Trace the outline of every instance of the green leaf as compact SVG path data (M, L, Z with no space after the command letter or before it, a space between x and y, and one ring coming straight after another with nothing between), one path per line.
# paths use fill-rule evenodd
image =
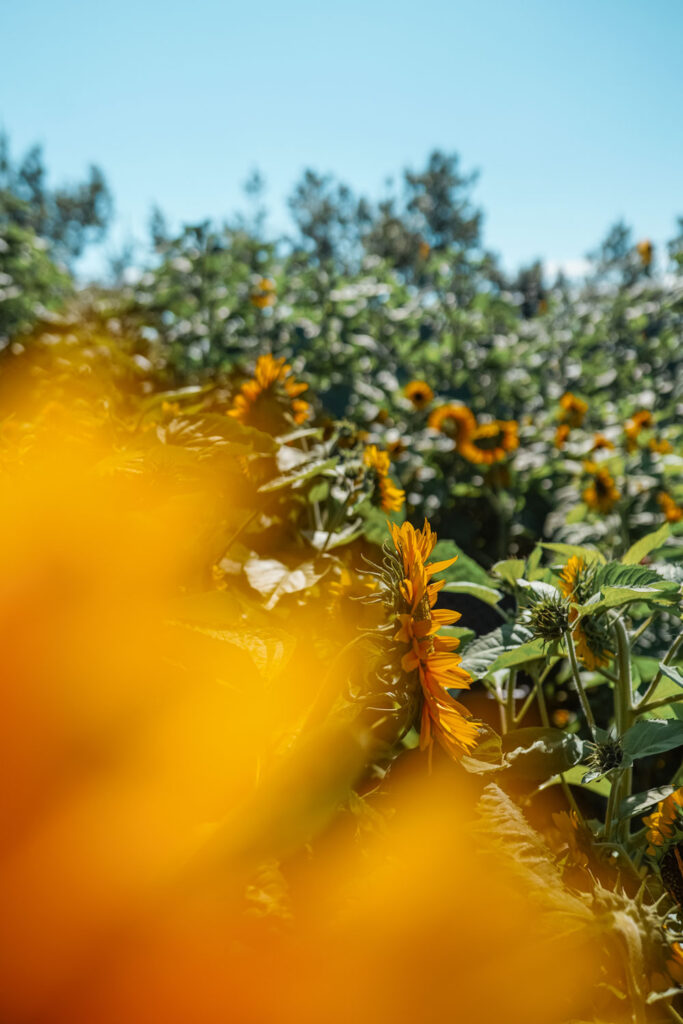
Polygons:
M525 627L518 624L506 623L489 633L476 639L469 644L463 656L462 667L474 678L481 678L487 674L490 668L501 655L520 647L528 641L533 639L533 634Z
M292 569L276 559L266 559L252 558L244 564L244 571L251 586L268 599L265 608L270 611L277 603L281 596L306 590L312 586L328 571L330 564L321 559L318 568L311 562L302 563Z
M541 543L541 547L563 556L567 560L574 556L582 558L589 564L596 562L604 564L605 560L603 555L598 550L577 545L558 543Z
M501 592L490 587L476 583L465 581L453 581L446 584L442 591L453 593L462 593L470 595L489 605L496 606L503 596Z
M557 915L558 929L562 930L561 919L565 916L575 929L577 921L590 921L593 913L581 898L570 892L564 887L561 870L549 855L549 849L545 841L531 826L520 809L502 789L492 783L486 787L477 808L481 820L474 825L477 835L484 846L504 857L505 865L517 875L523 891L549 911Z
M653 788L641 793L630 796L625 799L620 803L618 811L618 816L623 819L642 814L674 791L674 785L668 785L657 788Z
M457 561L451 566L440 573L439 577L451 582L470 582L485 587L491 588L491 579L483 568L460 549L456 543L449 539L443 539L438 541L431 556L431 561L444 561L457 556Z
M502 742L505 766L521 778L544 780L567 770L581 761L584 755L584 743L575 734L552 728L530 727L513 731L504 736Z
M546 653L542 639L537 638L523 644L520 646L501 654L492 665L490 671L497 671L504 668L508 668L546 657Z
M623 565L635 565L641 562L643 558L662 545L670 535L670 525L666 523L657 530L648 534L643 537L631 546L621 560Z
M475 753L471 755L463 755L460 760L460 764L471 774L486 774L498 771L503 767L501 737L487 725L482 725Z
M558 589L550 583L539 580L528 581L520 577L516 582L518 586L524 589L529 590L538 598L555 600L562 599L562 595Z
M599 569L596 574L595 581L596 589L604 590L604 588L625 588L636 591L647 592L654 588L666 583L659 574L652 569L638 565L624 565L614 562L610 562Z
M623 748L625 757L632 760L664 752L679 746L683 744L683 722L670 719L651 719L637 722L634 726L627 730L623 737Z
M608 797L610 792L611 786L609 780L603 777L586 783L582 782L586 774L584 765L578 764L563 772L565 781L571 785L582 785L589 790L603 797ZM543 789L555 784L559 784L561 780L558 774L558 776L550 780L538 789Z
M667 604L676 600L678 586L675 582L664 579L652 569L641 566L625 565L613 562L601 567L597 572L595 579L596 594L579 609L581 615L594 614L605 609L619 607L632 602L641 600L648 603Z
M283 474L264 484L259 488L259 492L265 493L289 487L294 487L313 477L332 469L336 466L337 458L316 459L309 462L299 469L292 472Z
M523 575L525 570L525 562L521 559L507 559L494 564L491 570L492 574L507 582L515 588L517 579Z
M660 671L669 679L678 685L678 686L683 688L683 675L677 667L660 662L659 667Z

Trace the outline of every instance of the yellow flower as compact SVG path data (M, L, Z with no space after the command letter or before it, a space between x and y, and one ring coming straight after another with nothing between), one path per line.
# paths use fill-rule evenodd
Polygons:
M667 961L667 968L673 980L683 986L683 945L678 942L674 942L670 948L672 956Z
M518 425L516 421L505 421L495 420L495 421L477 426L467 439L460 447L461 454L471 463L490 465L504 459L508 453L516 449L519 445L519 440L517 435Z
M379 479L380 499L380 506L382 510L388 513L400 511L403 506L405 499L405 491L395 485L390 477L386 476Z
M308 388L307 384L299 382L290 376L291 368L283 358L276 359L270 354L260 356L257 360L253 378L243 383L238 394L234 398L232 407L226 414L245 424L270 433L278 433L290 423L301 424L308 418L310 411L309 403L296 397Z
M680 521L683 517L683 510L670 495L665 492L659 492L657 496L658 503L667 521L674 523Z
M653 246L651 241L646 239L647 240L642 240L637 243L636 248L644 267L649 267L652 261L653 253Z
M581 842L582 837L579 820L575 811L562 811L551 815L555 827L550 837L551 845L557 853L566 855L570 864L585 868L589 866L589 859L586 850Z
M614 484L614 480L606 468L591 462L586 462L583 467L592 477L591 483L584 489L582 496L585 503L590 507L604 515L610 512L621 496L619 491Z
M454 404L448 404L435 409L430 415L428 421L428 427L443 433L452 438L459 449L476 428L476 420L470 409L464 405Z
M572 633L577 655L589 671L608 664L612 654L606 646L606 636L597 623L589 616L577 622L578 614L576 608L569 608L569 623L575 623ZM573 604L584 604L591 596L593 570L584 559L578 556L572 556L561 572L559 582L562 593Z
M365 449L363 455L363 461L368 470L374 473L382 511L390 513L401 509L405 499L405 492L394 484L393 480L389 477L390 463L389 453L378 449L376 445L368 445Z
M570 426L566 423L560 423L556 429L554 443L556 448L563 449L570 433Z
M647 850L648 855L656 854L656 848L664 846L674 836L681 809L683 809L683 788L679 788L657 804L657 809L651 815L644 817L643 821L647 828L646 836L649 844Z
M561 421L566 423L573 428L581 426L588 408L587 402L570 392L566 392L560 399L560 417Z
M275 282L268 278L261 278L251 291L250 296L250 300L253 305L261 309L274 305L275 299Z
M429 384L421 380L412 380L406 386L404 390L404 394L411 402L416 410L420 410L426 407L433 399L434 393Z
M610 440L601 433L597 432L594 437L591 451L604 450L614 450L615 446Z
M639 435L642 429L651 426L653 421L652 414L647 410L640 410L627 420L624 427L627 451L632 452L637 448Z
M409 523L391 526L391 535L404 577L399 587L400 601L396 622L398 629L393 639L407 646L400 662L405 673L418 672L423 700L420 737L420 749L432 748L434 737L452 757L457 758L473 749L476 744L479 730L466 709L450 695L449 688L464 689L471 687L471 677L460 667L461 659L454 652L459 644L458 639L437 636L441 627L457 621L460 616L457 612L434 609L438 592L444 584L430 582L432 576L454 563L455 558L431 564L427 562L437 540L426 519L423 529L418 531Z
M648 443L650 450L659 454L667 454L672 452L672 444L666 439L662 439L658 440L654 438L651 438Z
M368 445L365 449L363 455L363 461L365 466L376 471L380 475L388 475L390 468L390 459L389 454L385 451L378 449L376 445Z

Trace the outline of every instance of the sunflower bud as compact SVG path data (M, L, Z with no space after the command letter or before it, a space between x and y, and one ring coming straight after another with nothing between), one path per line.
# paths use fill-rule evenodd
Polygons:
M545 642L549 643L560 640L569 628L569 606L566 600L558 596L542 597L533 604L527 613L528 623L535 637L540 638Z
M591 771L604 775L621 766L623 762L623 749L621 740L617 738L615 739L608 739L600 743L590 744L591 752L589 757L587 763Z

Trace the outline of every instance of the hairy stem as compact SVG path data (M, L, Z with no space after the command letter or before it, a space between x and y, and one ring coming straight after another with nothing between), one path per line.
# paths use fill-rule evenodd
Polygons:
M575 685L578 693L580 702L585 719L589 727L593 740L597 742L596 722L580 677L580 670L577 658L572 635L570 630L565 631L565 642L567 649Z

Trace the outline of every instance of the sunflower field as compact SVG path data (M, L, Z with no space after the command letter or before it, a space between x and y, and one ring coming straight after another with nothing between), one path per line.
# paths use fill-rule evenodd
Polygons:
M416 1021L546 1024L656 1024L683 1019L683 233L660 255L618 226L597 252L584 279L546 281L540 264L508 279L481 245L475 216L447 199L456 220L436 222L423 175L412 206L326 221L302 219L302 237L288 246L265 240L257 223L188 225L176 237L156 223L153 255L98 284L80 285L69 264L104 221L104 186L98 178L70 220L45 196L40 224L23 176L6 172L0 183L0 627L3 670L0 1019L7 1024L226 1024ZM337 237L350 224L363 238Z

